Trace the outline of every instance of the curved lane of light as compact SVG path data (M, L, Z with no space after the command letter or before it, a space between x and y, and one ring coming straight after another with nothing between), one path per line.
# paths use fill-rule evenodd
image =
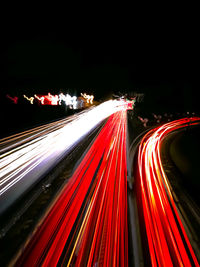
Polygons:
M142 210L148 243L150 258L152 266L199 266L197 259L188 238L182 222L178 213L170 187L167 177L163 169L160 150L163 138L173 131L191 125L200 124L200 118L185 118L179 120L173 121L163 125L147 133L143 138L141 144L140 142L138 157L138 166L137 187L138 205Z

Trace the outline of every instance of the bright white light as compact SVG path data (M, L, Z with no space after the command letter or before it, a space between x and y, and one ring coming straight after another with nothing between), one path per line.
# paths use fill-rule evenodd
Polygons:
M45 97L49 100L48 101L52 102L51 103L51 105L57 105L59 100L59 99L58 95L56 95L54 96L49 93L48 92L48 96Z
M77 103L77 97L75 96L71 96L68 94L64 95L62 92L60 95L59 93L59 105L61 105L61 101L64 101L67 107L68 106L71 108L76 109Z
M5 153L0 156L0 196L6 193L10 188L16 184L22 179L36 180L40 178L50 167L55 165L71 148L101 122L115 112L125 109L127 105L125 101L110 100L98 106L91 108L71 117L71 119L67 118L65 123L55 122L55 130L52 130L52 124L50 124L49 128L44 131L34 139L16 147ZM77 100L74 96L73 101Z

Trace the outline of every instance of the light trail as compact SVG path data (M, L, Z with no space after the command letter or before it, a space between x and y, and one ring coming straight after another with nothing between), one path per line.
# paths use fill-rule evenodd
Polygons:
M47 126L37 128L18 135L13 136L9 139L4 139L0 141L0 150L2 148L0 159L0 214L19 197L24 192L53 167L85 136L101 122L112 114L123 109L126 105L124 101L107 101L100 105L92 108L73 117L73 119L68 119L53 123L46 127Z
M32 104L33 104L34 98L35 97L30 97L30 98L25 95L23 95L25 99L26 99Z
M35 94L34 97L40 101L43 106L45 98L44 96L40 97Z
M94 96L92 95L88 95L85 93L83 94L82 92L81 95L84 99L86 99L88 104L91 103L89 104L93 104Z
M72 266L128 266L127 199L127 181L126 158L126 127L127 123L126 114L126 110L127 106L123 104L122 110L112 114L97 136L94 142L79 165L48 214L21 255L16 263L16 266L55 266L59 265Z
M14 104L17 104L18 102L18 97L17 96L11 97L11 96L7 94L6 97L11 100Z
M174 121L173 121L163 125L147 133L144 137L139 147L137 167L138 165L138 172L136 181L138 205L144 221L146 236L148 243L150 259L152 266L199 266L197 259L188 238L181 220L178 213L168 181L161 162L160 150L163 138L168 134L183 127L186 127L200 123L200 118L186 118Z

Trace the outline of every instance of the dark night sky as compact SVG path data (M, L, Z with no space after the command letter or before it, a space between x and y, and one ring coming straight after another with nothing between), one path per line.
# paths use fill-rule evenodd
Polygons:
M77 20L78 15L67 20L64 15L44 19L42 24L37 18L37 16L29 18L29 13L23 20L16 16L13 21L2 25L1 37L0 64L1 68L0 85L1 93L8 92L15 94L51 91L57 93L62 88L72 88L78 92L84 89L89 93L93 93L98 97L104 97L113 92L129 92L133 91L144 92L146 96L152 103L162 107L162 103L184 108L198 107L197 94L199 87L199 46L196 16L182 12L181 16L175 12L173 15L166 12L165 16L161 11L157 17L150 13L135 17L135 13L121 16L119 12L113 19L108 12L106 19L102 14L96 18L95 13L90 18L85 14Z

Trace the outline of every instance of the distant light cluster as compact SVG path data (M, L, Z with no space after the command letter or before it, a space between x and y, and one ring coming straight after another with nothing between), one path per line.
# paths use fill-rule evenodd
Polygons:
M23 97L24 98L33 105L36 100L38 104L45 105L65 105L72 109L76 109L79 107L83 107L85 103L89 104L93 104L94 96L92 95L88 95L85 93L81 93L81 97L73 96L66 94L61 93L58 95L53 95L50 93L49 93L46 95L34 94L34 96L29 97L24 94ZM7 94L6 97L15 104L19 104L18 103L19 98L16 96L13 97Z
M93 104L93 102L94 96L92 95L87 95L86 93L82 94L81 92L81 94L83 97L84 98L87 100L87 103Z
M17 104L18 102L18 97L17 96L11 97L11 96L7 94L6 97L11 100L14 104Z

